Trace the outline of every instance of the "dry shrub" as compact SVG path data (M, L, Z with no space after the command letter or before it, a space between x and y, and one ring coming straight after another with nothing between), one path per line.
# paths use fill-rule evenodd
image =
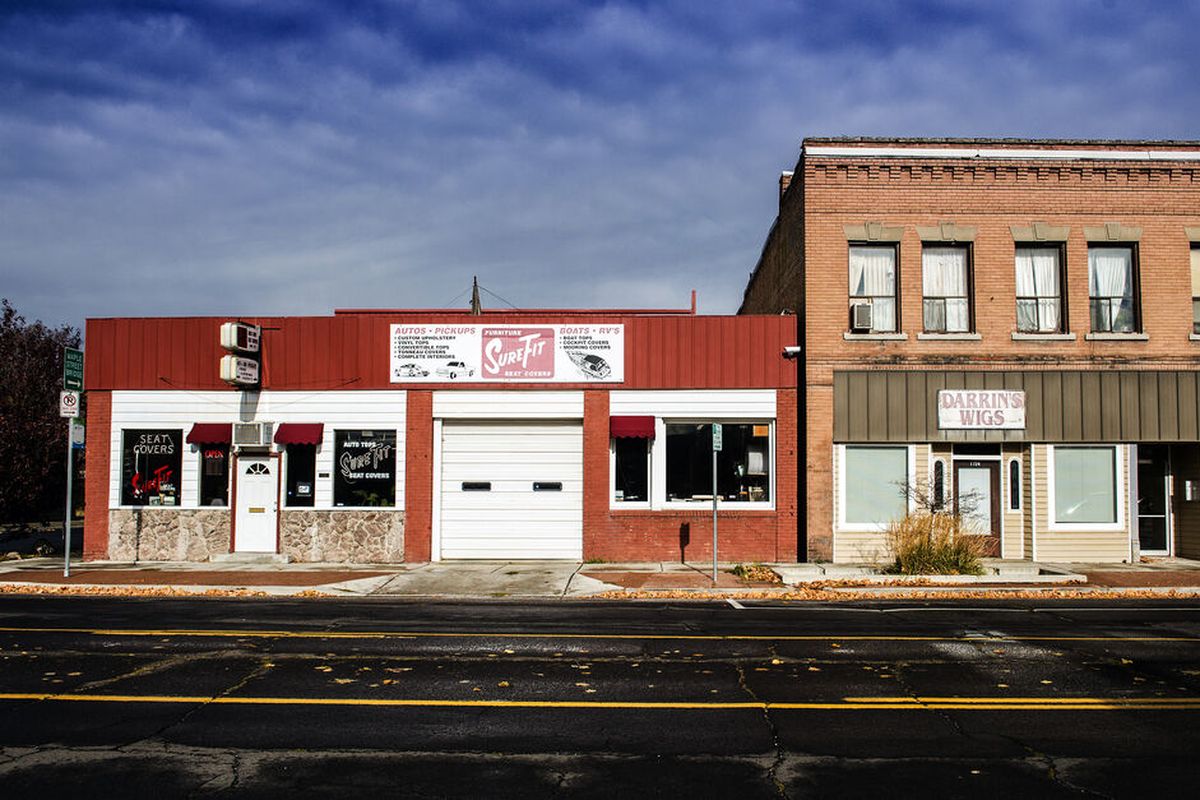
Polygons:
M955 515L921 510L913 512L901 519L890 524L887 533L888 545L895 562L886 570L890 573L912 575L982 575L983 569L980 559L984 548L980 537L964 532L961 518Z

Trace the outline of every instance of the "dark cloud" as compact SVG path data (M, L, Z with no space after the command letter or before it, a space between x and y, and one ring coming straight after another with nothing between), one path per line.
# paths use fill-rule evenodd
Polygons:
M732 311L774 215L776 174L794 163L802 136L838 134L1188 137L1196 131L1198 57L1190 41L1200 13L1192 3L1129 4L1027 0L998 4L945 0L840 4L779 0L740 3L507 1L356 2L223 0L166 2L10 2L0 6L0 290L28 316L74 323L89 315L185 313L324 313L334 307L440 305L459 294L473 275L500 295L522 305L683 305L694 286L706 311Z

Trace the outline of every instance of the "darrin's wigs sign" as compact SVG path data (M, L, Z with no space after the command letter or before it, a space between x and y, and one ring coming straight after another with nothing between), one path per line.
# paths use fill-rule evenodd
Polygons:
M939 429L1005 430L1026 428L1024 391L1000 390L939 390L937 397Z
M455 382L460 383L505 382L576 383L598 382L617 383L624 381L624 325L614 325L408 325L391 325L391 383Z

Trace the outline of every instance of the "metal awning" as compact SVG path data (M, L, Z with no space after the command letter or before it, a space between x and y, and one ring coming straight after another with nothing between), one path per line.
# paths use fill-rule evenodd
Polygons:
M202 445L229 444L232 438L232 423L195 423L186 437L186 443Z
M280 423L277 428L274 438L275 443L282 445L300 444L311 445L316 445L321 443L323 435L323 423Z
M615 438L640 438L653 439L655 435L655 416L620 416L610 418L610 435Z

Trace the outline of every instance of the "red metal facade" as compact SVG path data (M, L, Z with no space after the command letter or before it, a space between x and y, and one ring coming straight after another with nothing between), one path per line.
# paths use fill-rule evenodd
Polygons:
M607 385L611 388L640 389L795 388L796 364L781 357L782 348L796 344L796 318L789 316L724 316L601 314L593 316L549 311L468 317L454 313L394 314L385 312L345 313L322 317L263 317L242 319L263 326L263 388L271 390L320 390L452 388L444 384L389 383L390 325L458 323L625 324L626 382ZM199 318L121 318L88 320L86 331L86 388L90 390L216 390L228 388L218 377L218 363L224 353L219 344L219 326L231 318L207 317ZM485 388L536 389L546 384L473 384L455 387L476 390ZM553 384L554 388L597 388L594 384Z

